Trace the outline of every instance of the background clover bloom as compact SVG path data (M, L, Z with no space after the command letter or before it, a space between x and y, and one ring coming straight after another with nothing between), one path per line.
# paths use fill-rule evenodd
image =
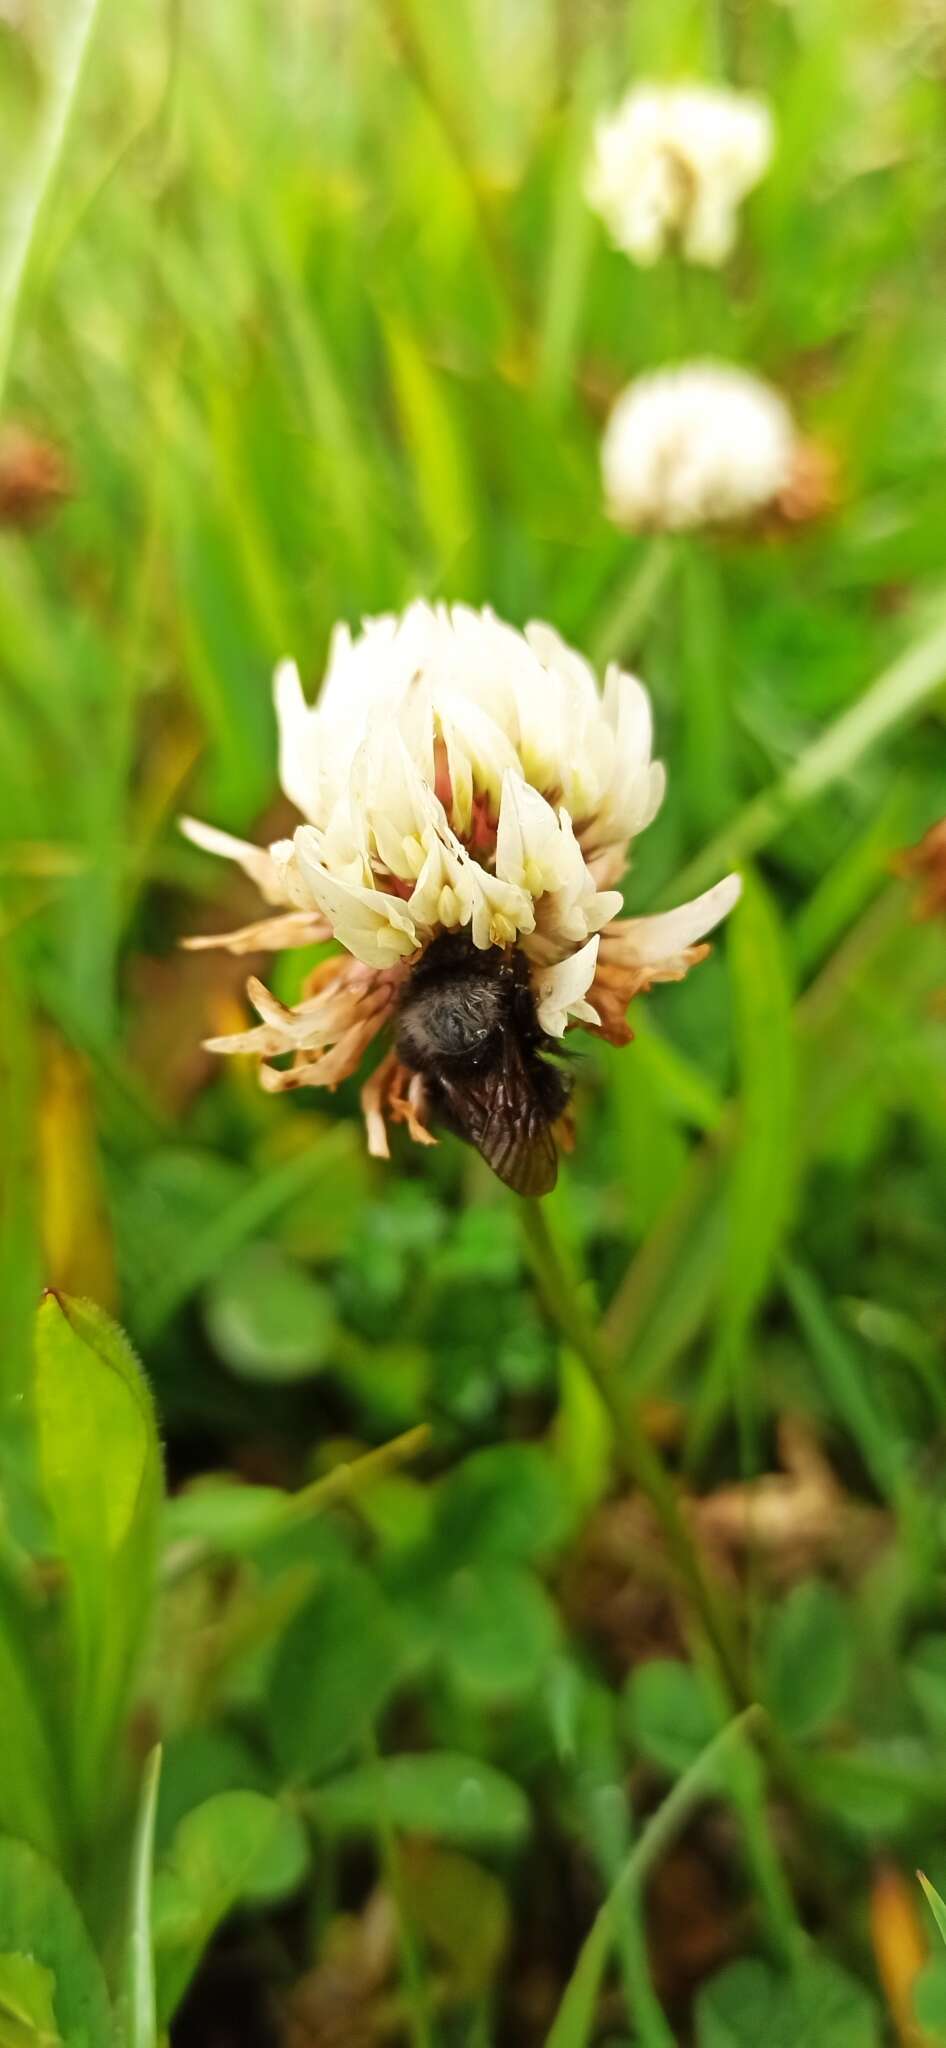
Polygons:
M632 995L656 982L679 979L707 949L699 943L735 902L740 883L731 875L694 902L662 915L624 919L618 888L633 839L653 820L665 790L664 768L651 759L651 706L642 684L612 664L601 693L591 667L546 624L530 624L523 634L485 612L416 603L402 616L368 620L355 640L343 624L336 629L319 703L308 706L294 665L281 664L275 679L282 787L305 819L292 836L264 850L187 819L185 829L198 846L233 857L255 881L276 913L238 932L196 941L241 951L307 944L333 935L346 951L315 969L298 1004L286 1008L254 978L248 990L261 1021L254 1029L208 1042L215 1052L259 1054L263 1087L333 1086L356 1070L370 1043L403 1004L415 969L434 943L452 934L469 952L512 960L544 1041L558 1041L576 1021L597 1029L617 1044L631 1037L624 1016ZM414 1138L429 1139L424 1079L394 1051L376 1072L364 1095L372 1151L386 1154L385 1115L407 1122ZM282 1053L294 1056L286 1069L269 1063Z
M751 95L703 85L664 86L644 84L631 89L614 113L598 121L586 187L589 203L600 213L615 245L642 266L656 262L674 239L690 261L715 268L725 261L735 242L738 204L764 174L773 150L773 123L767 104Z
M744 369L707 360L660 371L635 379L615 401L602 441L602 474L609 516L629 530L683 530L746 519L778 501L793 483L801 445L786 401L767 383Z

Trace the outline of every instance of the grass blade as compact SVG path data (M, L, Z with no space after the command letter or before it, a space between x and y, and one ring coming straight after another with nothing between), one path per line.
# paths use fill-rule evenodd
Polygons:
M746 1735L760 1714L755 1705L730 1722L692 1764L645 1827L595 1919L583 1945L547 2039L546 2048L585 2048L592 2036L598 1992L608 1957L617 1936L617 1917L629 1892L637 1890L655 1861L684 1824L696 1803L712 1786L719 1763L729 1749Z
M73 0L71 18L62 33L45 112L10 208L6 235L0 251L0 402L6 385L17 318L37 236L62 158L102 0Z
M929 1880L922 1871L918 1871L917 1876L925 1895L943 1942L946 1943L946 1903Z
M150 1753L145 1766L132 1853L129 1926L127 1956L128 2034L129 2048L156 2048L157 2036L155 1981L151 1921L154 1836L162 1753L158 1744Z

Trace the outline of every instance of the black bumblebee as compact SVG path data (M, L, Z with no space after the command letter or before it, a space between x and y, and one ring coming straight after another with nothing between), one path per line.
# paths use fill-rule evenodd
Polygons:
M554 1187L558 1162L553 1127L566 1108L573 1087L570 1073L550 1057L561 1049L539 1026L526 958L516 949L477 950L466 933L447 933L433 941L412 972L394 1023L397 1057L425 1078L432 1117L458 1136L473 1144L500 1179L519 1194L538 1197Z

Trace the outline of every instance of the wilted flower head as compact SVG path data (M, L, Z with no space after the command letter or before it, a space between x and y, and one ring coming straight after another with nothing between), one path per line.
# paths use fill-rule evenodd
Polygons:
M710 524L744 520L774 503L791 485L800 443L787 404L778 392L758 377L731 365L706 360L638 377L616 400L602 442L602 471L608 511L616 522L629 529L687 530Z
M545 624L530 624L522 634L488 612L415 603L403 616L368 620L354 641L346 625L336 628L319 703L308 706L295 665L284 662L275 675L282 787L305 819L292 836L265 850L188 819L184 828L197 845L236 859L279 913L237 932L190 942L245 952L337 938L346 952L315 970L299 1003L288 1009L253 978L247 988L262 1022L251 1031L209 1042L215 1052L259 1054L263 1087L333 1086L355 1071L374 1036L393 1019L396 1045L364 1091L371 1149L386 1157L385 1115L407 1122L414 1137L428 1142L431 1110L475 1142L505 1179L523 1187L522 1162L500 1156L493 1129L495 1064L505 1062L502 1085L508 1098L533 1090L535 1129L552 1122L568 1096L540 1063L573 1022L582 1022L620 1044L630 1037L624 1014L632 995L656 982L679 979L707 949L698 943L737 900L739 880L732 875L693 903L661 915L623 920L618 889L633 839L653 819L663 797L664 769L652 760L648 694L636 679L611 665L602 694L590 666ZM419 1023L418 991L443 1007L443 977L460 987L475 1048L453 1042L455 1015L441 1015L434 1034L450 1069L443 1078ZM476 1116L449 1092L460 1073L479 1092ZM285 1069L269 1063L283 1053L293 1057Z
M631 89L614 113L598 121L586 188L590 203L600 213L616 246L642 266L655 263L671 240L678 240L684 256L696 263L716 267L726 260L735 241L737 205L765 173L773 149L773 123L767 104L751 95L703 85L663 86L645 83Z

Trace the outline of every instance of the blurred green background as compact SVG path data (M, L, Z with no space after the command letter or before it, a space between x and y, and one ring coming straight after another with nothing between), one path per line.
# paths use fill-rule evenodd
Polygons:
M242 1061L214 1068L198 1041L240 1023L245 962L178 952L178 937L252 915L253 894L177 837L181 809L253 837L280 832L270 670L289 651L315 689L333 621L441 595L549 621L600 665L616 655L647 680L670 788L638 851L627 901L647 909L743 866L747 896L706 966L634 1008L630 1050L580 1040L579 1142L549 1206L558 1239L602 1321L621 1384L689 1491L693 1531L735 1610L775 1748L734 1750L615 1916L614 1955L554 2041L852 2048L946 2040L946 1968L923 1957L935 1936L912 1871L946 1888L946 953L942 923L920 922L895 857L946 811L945 30L933 7L834 0L201 0L10 0L0 11L0 103L7 209L0 277L0 360L7 473L0 539L0 1022L2 1449L0 1819L67 1875L114 1993L113 1926L140 1763L157 1732L166 1745L158 1822L159 2011L183 2046L545 2042L592 1918L646 1820L727 1715L698 1637L661 1577L658 1532L615 1469L606 1416L536 1301L511 1199L459 1145L368 1162L352 1083L332 1098L265 1099ZM168 1471L151 1647L135 1685L115 1682L113 1745L82 1768L73 1737L89 1706L56 1631L70 1541L48 1489L72 1455L78 1499L114 1501L109 1431L64 1427L49 1452L29 1336L42 1284L93 1300L123 1323L151 1381ZM707 353L745 362L778 384L836 467L836 504L811 526L715 539L629 540L603 519L597 449L611 397L640 368ZM772 100L778 148L725 271L639 270L609 248L581 193L591 122L636 76L725 78ZM91 1670L122 1604L150 1611L146 1546L108 1605L108 1542L84 1558L103 1613L82 1622ZM253 1792L280 1818L262 1861L240 1863L216 1799ZM49 1810L41 1824L17 1803L34 1706ZM306 963L290 955L274 983L291 1000Z

